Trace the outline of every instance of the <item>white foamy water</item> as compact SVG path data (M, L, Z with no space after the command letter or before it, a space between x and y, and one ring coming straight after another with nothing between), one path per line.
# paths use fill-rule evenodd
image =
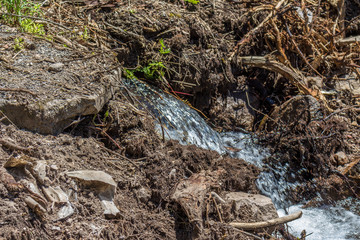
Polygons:
M302 211L303 213L302 217L294 221L288 223L289 228L289 232L293 234L296 237L300 237L301 232L305 229L307 235L306 240L351 240L360 239L360 216L356 215L351 212L339 207L329 207L317 208L301 209L301 205L297 205L289 207L289 214L294 213L298 211ZM284 210L278 210L279 216L283 216L287 214L285 214Z

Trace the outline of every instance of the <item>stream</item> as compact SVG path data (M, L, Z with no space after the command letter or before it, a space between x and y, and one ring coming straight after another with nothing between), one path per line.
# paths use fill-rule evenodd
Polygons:
M353 199L348 199L337 203L336 207L332 206L325 206L314 208L301 209L301 205L292 205L292 203L286 200L288 190L296 187L297 183L290 183L286 181L286 175L293 174L287 166L269 167L262 161L270 155L269 151L258 145L258 141L255 135L245 132L228 132L220 134L212 129L200 115L186 104L172 96L150 87L135 80L124 80L125 87L131 90L126 92L133 94L139 101L143 108L148 109L151 113L158 121L156 126L158 133L167 139L172 139L177 140L182 144L194 144L201 148L214 150L222 154L227 154L234 158L240 158L258 167L263 170L258 178L256 183L261 193L271 198L277 209L280 217L301 210L304 215L299 219L288 223L289 230L294 236L299 237L301 232L305 229L307 235L306 240L315 240L330 239L337 240L348 239L352 240L356 239L360 239L360 216L355 214L355 212L359 213L360 201ZM227 148L237 149L240 151L229 151ZM345 210L345 206L352 211Z

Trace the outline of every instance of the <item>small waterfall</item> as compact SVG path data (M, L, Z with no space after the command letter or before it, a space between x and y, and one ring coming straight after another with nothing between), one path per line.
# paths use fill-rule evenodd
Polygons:
M137 98L142 103L143 107L148 109L159 121L156 127L160 135L164 132L164 138L177 140L182 144L194 144L199 147L216 151L222 154L227 154L234 158L240 158L258 167L263 170L257 181L257 185L260 191L271 198L278 210L280 216L285 214L284 207L290 213L300 210L300 205L291 206L291 203L287 201L287 193L288 189L295 188L297 184L286 182L286 174L292 172L288 165L271 167L266 165L263 160L269 156L269 152L258 144L256 136L249 134L238 132L229 132L220 134L213 130L196 111L183 102L170 95L164 93L160 90L157 90L135 80L124 80L125 86L130 89ZM306 229L308 235L307 240L316 240L331 239L335 240L348 239L360 239L360 216L346 210L340 207L330 207L302 209L303 213L303 217L290 223L289 222L290 232L299 237L302 230Z

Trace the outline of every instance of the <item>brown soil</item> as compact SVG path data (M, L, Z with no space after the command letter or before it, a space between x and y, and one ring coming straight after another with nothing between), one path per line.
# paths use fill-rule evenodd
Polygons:
M179 181L203 170L214 170L221 169L225 170L219 181L221 185L220 191L243 191L257 193L254 183L258 170L242 161L221 157L218 153L197 148L193 146L182 146L175 142L162 143L149 125L147 117L143 118L130 110L125 110L118 115L121 119L121 124L114 124L108 132L113 132L117 131L122 141L115 139L127 154L119 156L120 150L113 151L114 146L108 143L108 139L104 139L105 144L100 141L103 137L93 138L76 137L68 134L61 134L57 136L45 136L17 129L13 126L1 125L1 139L9 139L17 145L33 149L28 155L37 160L45 160L48 166L46 172L49 179L44 185L59 186L67 192L74 187L72 182L64 176L64 172L75 170L100 170L109 173L118 184L115 203L120 208L121 218L113 220L105 220L99 200L91 189L78 189L77 201L73 195L70 200L77 211L75 215L64 220L54 221L42 219L29 209L23 201L28 192L22 188L16 189L10 182L5 180L9 173L14 177L17 182L26 177L21 169L3 169L0 183L2 214L1 236L5 238L19 239L50 238L112 239L127 238L150 239L185 239L192 235L191 224L186 222L186 217L178 207L170 199L171 192ZM207 238L218 238L225 235L249 239L223 224L211 224L209 231L202 237ZM15 151L2 147L1 152L1 166L12 156L22 155L21 151ZM217 222L217 219L210 216L210 221ZM174 176L170 177L170 171L177 172ZM123 107L127 103L118 101ZM38 182L39 187L44 186Z

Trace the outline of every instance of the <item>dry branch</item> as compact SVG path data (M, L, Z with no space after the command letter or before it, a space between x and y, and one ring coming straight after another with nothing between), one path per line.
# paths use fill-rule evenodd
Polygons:
M286 216L261 222L247 223L242 223L234 222L230 223L230 225L236 228L242 229L245 230L252 230L269 227L273 226L278 225L292 221L301 217L302 215L302 211L299 211L299 212Z
M310 94L308 89L304 84L305 77L303 76L281 63L266 57L258 56L249 56L245 57L238 57L238 61L242 64L248 65L254 67L262 68L271 71L276 72L280 74L286 78L291 81L292 84L296 86L302 91L305 93Z
M306 77L299 73L293 68L288 67L281 63L271 59L267 57L257 56L248 56L246 57L238 57L238 62L241 64L249 65L249 66L261 68L281 74L282 76L286 78L295 86L302 92L307 95L310 95L323 102L328 111L333 112L333 110L328 107L326 99L320 91L309 89L305 84Z

